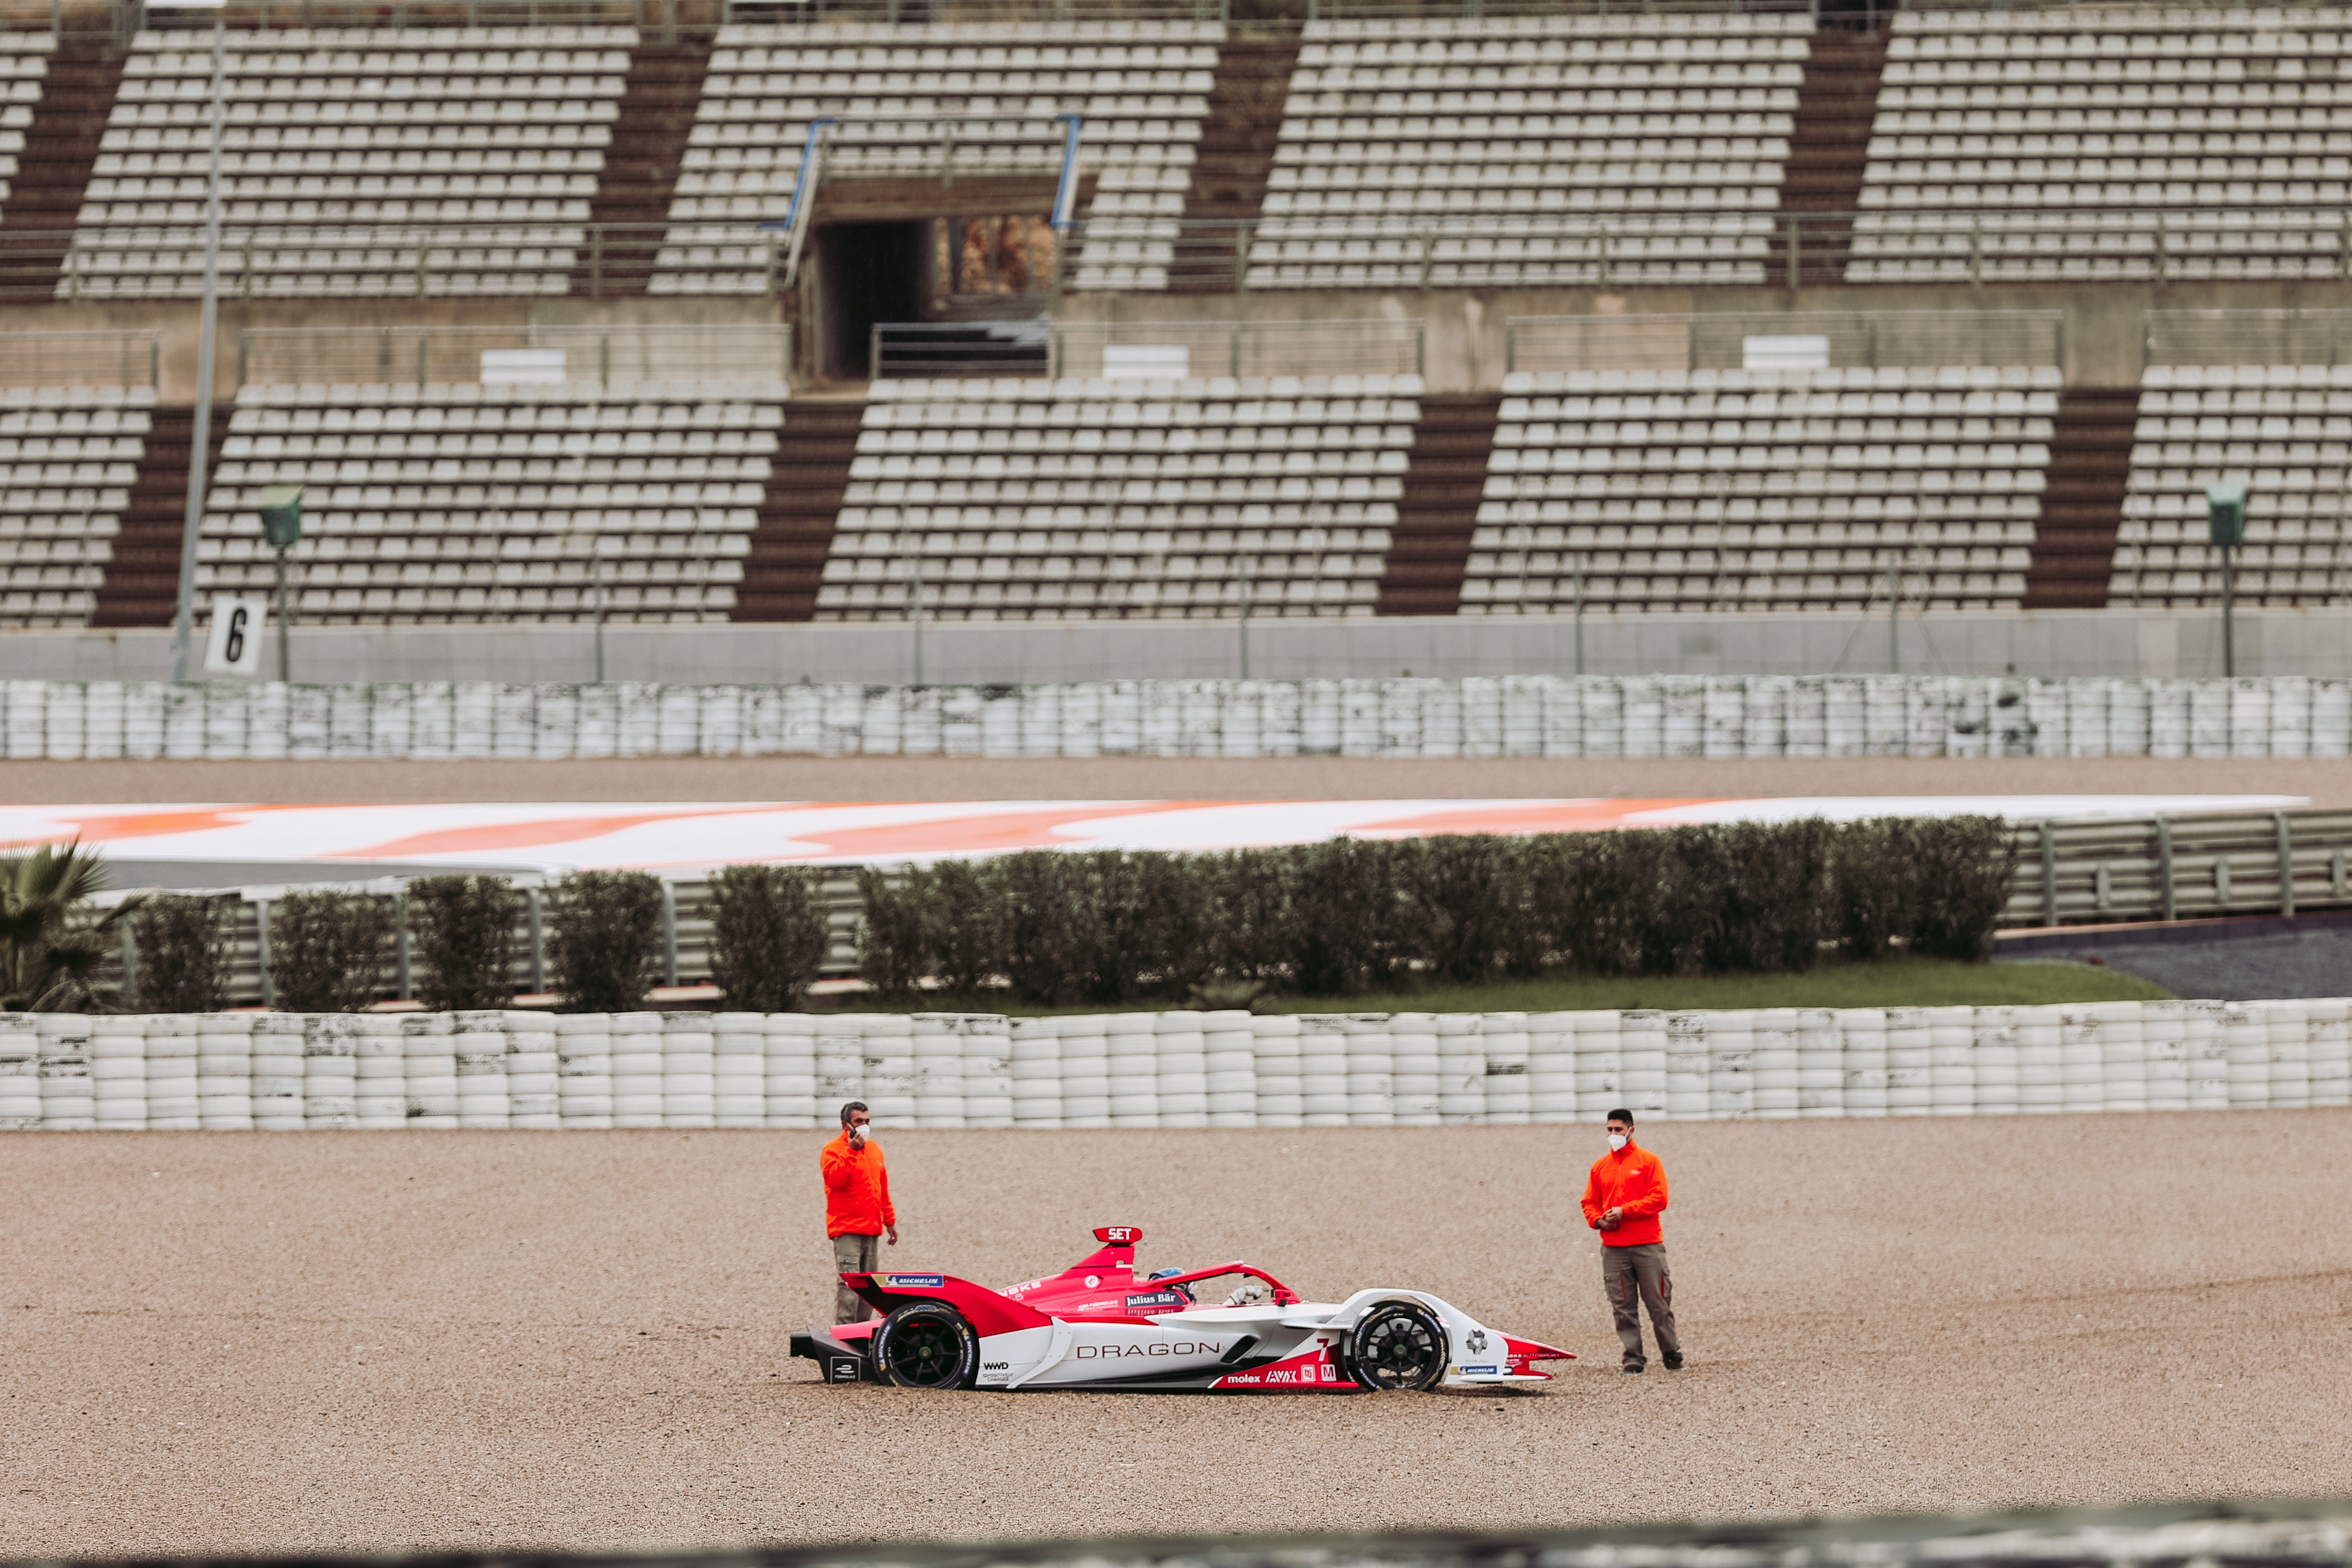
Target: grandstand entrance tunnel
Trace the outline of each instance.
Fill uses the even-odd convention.
[[[812,369],[824,381],[864,381],[868,374],[871,331],[876,324],[908,322],[920,320],[931,223],[919,220],[832,223],[819,226],[814,235],[816,341],[812,346]]]

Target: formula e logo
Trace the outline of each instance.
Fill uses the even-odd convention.
[[[1484,1329],[1474,1329],[1467,1337],[1465,1342],[1466,1349],[1473,1354],[1482,1354],[1486,1347],[1487,1341]]]
[[[942,1287],[944,1283],[944,1275],[888,1275],[883,1277],[884,1287],[894,1289],[928,1289]]]

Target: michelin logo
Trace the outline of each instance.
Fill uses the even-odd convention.
[[[882,1277],[887,1289],[935,1289],[944,1285],[944,1275],[889,1275]]]

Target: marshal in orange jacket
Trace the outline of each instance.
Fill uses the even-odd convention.
[[[828,1238],[845,1234],[877,1236],[896,1223],[883,1153],[872,1139],[854,1148],[845,1131],[821,1151],[821,1167],[826,1190]]]
[[[1668,1185],[1663,1164],[1656,1155],[1629,1141],[1624,1150],[1605,1152],[1591,1168],[1581,1206],[1591,1226],[1599,1230],[1601,1215],[1611,1207],[1622,1207],[1624,1212],[1616,1228],[1601,1232],[1604,1246],[1620,1247],[1659,1243],[1663,1237],[1658,1216],[1668,1205]]]

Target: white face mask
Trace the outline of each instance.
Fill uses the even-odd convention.
[[[1612,1152],[1621,1152],[1630,1142],[1627,1135],[1617,1133],[1610,1133],[1607,1140]]]

